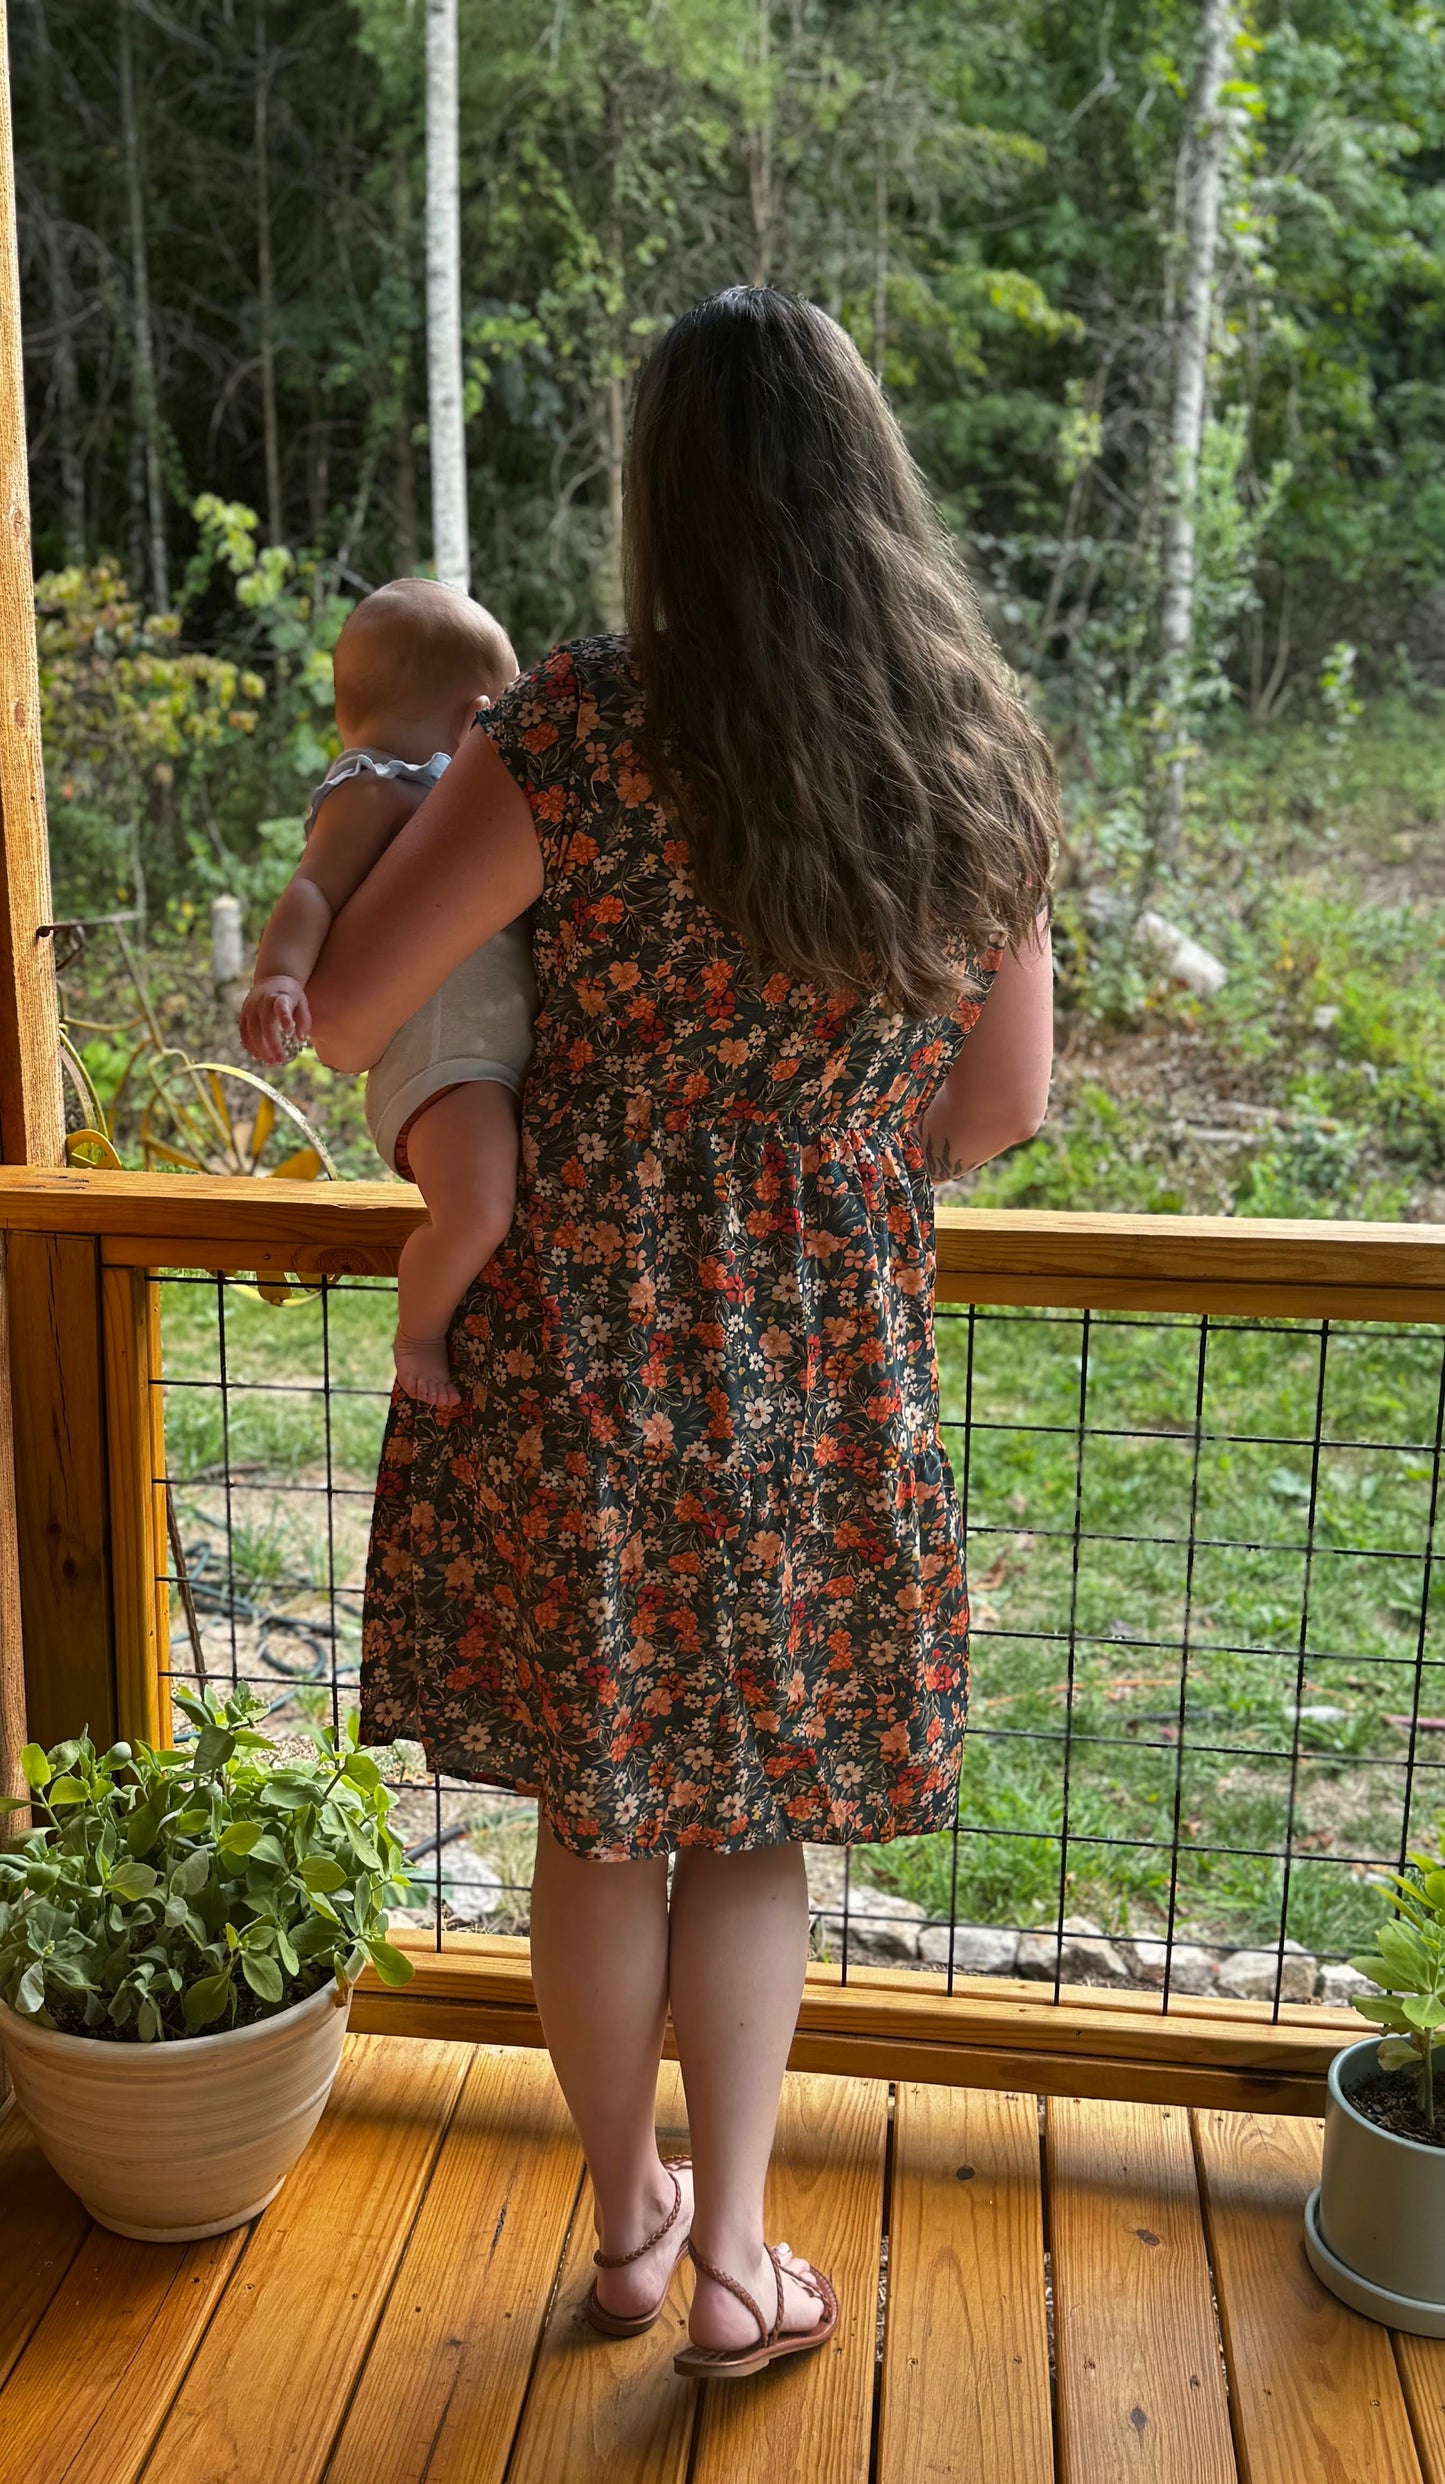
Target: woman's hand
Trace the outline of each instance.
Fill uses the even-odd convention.
[[[930,1172],[936,1184],[956,1177],[1037,1133],[1047,1109],[1053,1052],[1053,963],[1048,919],[1041,916],[1034,937],[1017,950],[1006,952],[978,1020],[924,1118],[924,1140]]]
[[[396,1032],[467,957],[534,904],[543,886],[542,858],[528,803],[484,730],[472,730],[444,775],[339,913],[307,987],[314,1049],[329,1067],[350,1072],[371,1068]]]

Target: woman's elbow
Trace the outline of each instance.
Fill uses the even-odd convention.
[[[1013,1117],[1015,1124],[1013,1133],[1006,1143],[1009,1147],[1025,1143],[1038,1135],[1047,1119],[1049,1095],[1046,1087],[1041,1095],[1020,1100],[1018,1109]]]
[[[977,1131],[973,1161],[977,1166],[989,1162],[1034,1138],[1043,1126],[1047,1114],[1048,1096],[1046,1091],[1041,1097],[1025,1096],[998,1100],[995,1109]]]
[[[1036,1114],[1013,1116],[997,1125],[987,1134],[977,1160],[980,1165],[993,1160],[1033,1139],[1042,1127],[1045,1116],[1042,1110]]]

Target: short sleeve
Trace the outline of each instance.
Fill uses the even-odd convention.
[[[579,723],[583,696],[574,652],[563,645],[511,686],[493,708],[479,712],[475,726],[493,740],[506,768],[527,799],[542,852],[544,872],[550,879],[561,869],[567,841],[580,822],[584,793],[581,777],[582,746]]]
[[[1003,956],[1002,948],[994,947],[969,954],[964,961],[964,978],[959,995],[951,1014],[961,1033],[966,1036],[973,1031],[986,1003]]]

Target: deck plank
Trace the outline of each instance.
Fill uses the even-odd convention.
[[[1179,2107],[1049,2100],[1046,2157],[1054,2272],[1060,2484],[1235,2484],[1236,2473],[1187,2111]]]
[[[1388,2332],[1346,2308],[1315,2279],[1303,2254],[1302,2218],[1306,2197],[1319,2178],[1320,2126],[1290,2119],[1211,2111],[1195,2116],[1195,2133],[1227,2364],[1241,2484],[1420,2484],[1421,2473]]]
[[[1395,2357],[1425,2484],[1445,2484],[1445,2341],[1394,2333]]]
[[[783,2240],[830,2275],[840,2297],[841,2319],[833,2345],[743,2383],[715,2383],[702,2388],[692,2484],[736,2484],[744,2476],[764,2477],[776,2484],[867,2484],[875,2365],[883,2173],[887,2134],[887,2091],[884,2085],[823,2074],[791,2074],[786,2078],[768,2194],[768,2237]]]
[[[595,2247],[590,2197],[584,2189],[575,2218],[557,2295],[518,2430],[506,2484],[605,2484],[684,2484],[694,2423],[694,2392],[671,2372],[672,2355],[685,2340],[686,2286],[681,2273],[674,2277],[665,2308],[654,2330],[638,2340],[608,2340],[589,2328],[580,2307],[595,2273],[591,2256]],[[674,2065],[664,2064],[658,2082],[658,2132],[664,2154],[686,2151],[685,2113],[680,2078]]]
[[[330,2484],[500,2484],[582,2179],[581,2150],[546,2054],[478,2047],[326,2477]]]
[[[466,2047],[349,2037],[342,2069],[318,2132],[276,2201],[258,2222],[249,2249],[219,2307],[157,2441],[145,2484],[317,2484],[430,2174],[439,2139],[471,2058]]]
[[[0,2249],[0,2384],[12,2369],[79,2250],[91,2222],[81,2204],[48,2165],[24,2117],[12,2101],[0,2118],[0,2199],[4,2209],[5,2247]]]
[[[93,2225],[0,2396],[0,2434],[6,2475],[34,2484],[133,2484],[216,2305],[249,2238],[245,2229],[184,2246],[129,2241]]]
[[[878,2484],[957,2484],[987,2477],[990,2484],[1049,2484],[1054,2474],[1037,2104],[1033,2096],[904,2085],[896,2091],[888,2282],[888,2306],[877,2467]]]

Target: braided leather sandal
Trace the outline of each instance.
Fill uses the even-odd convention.
[[[633,2315],[610,2312],[599,2300],[594,2279],[583,2305],[584,2316],[598,2332],[613,2337],[638,2337],[650,2329],[659,2318],[676,2268],[688,2244],[684,2237],[674,2257],[654,2306]],[[675,2227],[682,2209],[682,2192],[676,2171],[691,2166],[690,2157],[662,2160],[673,2181],[674,2195],[672,2209],[660,2225],[634,2250],[624,2255],[607,2255],[598,2250],[593,2255],[594,2265],[601,2269],[613,2269],[630,2265],[643,2257]]]
[[[792,2258],[786,2245],[766,2247],[774,2272],[777,2300],[774,2323],[769,2328],[759,2307],[748,2291],[726,2272],[702,2258],[689,2236],[686,2248],[696,2268],[728,2290],[753,2315],[760,2336],[755,2346],[736,2349],[712,2349],[691,2345],[674,2356],[674,2373],[707,2380],[748,2376],[789,2355],[815,2350],[831,2340],[839,2323],[839,2303],[830,2281],[822,2272],[789,2266],[788,2273],[804,2291],[823,2306],[823,2318],[810,2330],[787,2333],[782,2328],[784,2310],[783,2257]]]

